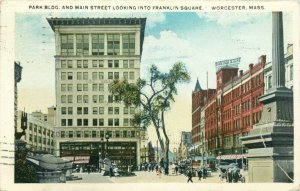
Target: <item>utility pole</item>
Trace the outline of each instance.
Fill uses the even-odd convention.
[[[157,142],[157,164],[159,162],[158,151],[158,139]]]

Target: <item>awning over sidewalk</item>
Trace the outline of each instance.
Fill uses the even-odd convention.
[[[91,156],[66,156],[61,158],[71,161],[75,164],[82,164],[89,163],[90,157]]]
[[[188,151],[191,151],[197,149],[200,145],[201,144],[197,145],[196,145],[189,147]]]
[[[215,158],[219,160],[219,159],[223,160],[222,159],[226,160],[224,159],[229,159],[233,160],[236,159],[247,158],[247,154],[234,154],[230,155],[220,155]]]

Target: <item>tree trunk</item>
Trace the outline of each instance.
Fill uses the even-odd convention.
[[[155,118],[152,118],[153,126],[154,124],[155,128],[158,140],[159,141],[162,152],[163,154],[165,151],[165,147],[162,139],[160,133],[159,129],[159,125],[157,125],[155,120],[153,119]],[[159,161],[156,162],[159,163]]]
[[[165,139],[166,139],[165,144],[165,156],[166,168],[169,169],[169,142],[170,142],[166,131],[164,119],[164,111],[162,110],[161,114],[162,124],[162,128]]]

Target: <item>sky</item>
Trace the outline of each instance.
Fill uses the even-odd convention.
[[[271,13],[251,13],[243,12],[239,13],[205,12],[155,12],[153,13],[114,13],[113,17],[146,17],[147,18],[141,65],[141,77],[146,78],[147,70],[151,64],[157,65],[160,70],[167,72],[174,63],[180,61],[185,63],[191,77],[191,83],[178,85],[178,94],[175,98],[172,108],[166,115],[167,132],[169,133],[171,142],[171,147],[177,147],[180,142],[180,131],[191,131],[191,95],[198,77],[200,84],[203,89],[210,88],[216,88],[216,75],[215,62],[223,60],[241,57],[240,69],[247,70],[250,63],[258,63],[258,58],[262,55],[267,55],[267,61],[271,61],[272,20]],[[20,61],[23,67],[22,76],[22,80],[18,85],[19,94],[18,99],[19,108],[31,112],[39,110],[43,112],[47,112],[47,107],[55,105],[55,89],[54,34],[46,19],[48,17],[112,17],[109,13],[93,13],[92,15],[88,13],[44,13],[19,13],[15,15],[15,60]],[[284,23],[284,44],[292,43],[292,14],[288,13],[284,13],[283,21]],[[154,129],[150,127],[148,131],[150,140],[156,143],[156,135]],[[208,83],[206,75],[208,71]]]

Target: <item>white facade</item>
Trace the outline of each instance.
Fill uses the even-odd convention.
[[[293,44],[288,44],[286,52],[284,58],[285,56],[285,86],[290,89],[293,89],[293,78],[294,80],[293,71]],[[265,67],[264,69],[265,93],[272,87],[272,63],[270,62],[268,62]]]
[[[109,84],[114,80],[121,80],[125,79],[134,84],[140,76],[141,47],[144,35],[145,19],[81,19],[47,19],[53,29],[55,34],[56,53],[55,53],[56,97],[57,112],[56,123],[56,131],[57,139],[56,144],[57,156],[64,155],[61,151],[62,143],[99,143],[105,141],[105,134],[108,133],[110,137],[108,142],[119,142],[136,143],[137,163],[140,164],[140,147],[141,143],[140,128],[133,126],[133,116],[138,108],[132,107],[125,107],[123,103],[117,103],[113,101],[118,98],[109,94]]]
[[[31,114],[27,114],[27,128],[25,132],[25,135],[20,138],[25,141],[28,148],[32,151],[44,151],[53,154],[55,149],[54,144],[55,144],[54,137],[54,125],[47,122],[43,120],[39,119]],[[19,123],[20,125],[20,121],[22,112],[20,110],[18,113],[18,117]],[[44,114],[42,115],[46,115],[48,114]],[[20,132],[20,128],[19,126],[19,130]]]

